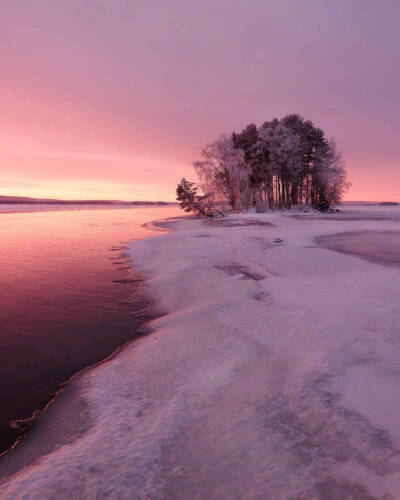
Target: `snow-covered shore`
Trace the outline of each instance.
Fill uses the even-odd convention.
[[[173,233],[132,243],[129,254],[136,267],[147,277],[146,291],[160,317],[149,324],[152,334],[129,345],[109,361],[80,375],[72,382],[71,397],[54,405],[53,429],[66,404],[70,415],[83,425],[73,426],[35,461],[0,485],[0,499],[79,498],[208,499],[270,498],[276,500],[303,499],[400,499],[400,279],[400,267],[384,265],[317,246],[315,237],[353,231],[386,231],[393,246],[393,232],[399,231],[398,209],[383,212],[381,208],[367,207],[356,217],[349,215],[292,217],[286,214],[236,215],[221,221],[185,220],[173,222]]]

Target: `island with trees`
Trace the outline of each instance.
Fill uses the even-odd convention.
[[[333,140],[327,140],[324,131],[297,114],[291,114],[282,118],[264,122],[260,127],[250,124],[240,132],[222,136],[204,148],[201,153],[201,159],[192,163],[199,181],[197,185],[183,178],[177,188],[177,198],[183,210],[206,216],[214,216],[223,215],[230,211],[236,212],[245,211],[253,207],[259,212],[309,207],[323,211],[334,208],[341,200],[344,193],[351,185],[347,180],[345,163]]]

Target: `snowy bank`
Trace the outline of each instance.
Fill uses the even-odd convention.
[[[75,378],[68,408],[75,407],[75,415],[86,423],[60,440],[35,461],[0,485],[0,498],[22,498],[215,499],[269,498],[283,500],[400,498],[400,267],[385,265],[319,246],[314,238],[337,233],[375,231],[392,234],[400,229],[397,210],[379,221],[380,208],[368,207],[360,218],[347,215],[293,217],[287,214],[235,215],[221,221],[177,220],[171,233],[131,244],[130,255],[136,267],[147,277],[146,291],[160,317],[148,324],[152,334],[126,347],[113,359]]]

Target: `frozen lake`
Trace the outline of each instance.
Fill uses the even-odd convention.
[[[315,242],[326,248],[363,258],[372,262],[388,265],[400,266],[400,231],[377,231],[366,230],[362,231],[347,232],[325,236],[317,237]]]

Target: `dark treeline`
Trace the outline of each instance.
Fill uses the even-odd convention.
[[[186,211],[204,212],[210,215],[216,211],[212,208],[218,206],[218,212],[224,206],[229,210],[239,211],[248,209],[254,205],[259,212],[277,209],[289,209],[293,206],[309,206],[321,210],[326,210],[338,204],[349,185],[346,180],[345,164],[333,141],[328,141],[323,131],[307,120],[297,114],[291,114],[282,118],[263,123],[260,127],[250,124],[240,132],[221,137],[204,148],[201,153],[202,158],[193,164],[200,182],[199,186],[203,192],[203,196],[197,195],[197,187],[191,184],[190,194],[186,192],[181,181],[177,193],[179,202],[184,201]]]

